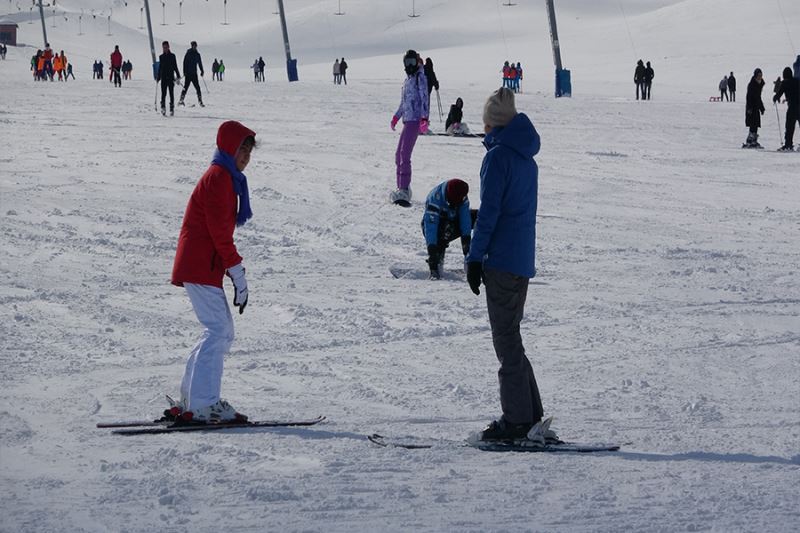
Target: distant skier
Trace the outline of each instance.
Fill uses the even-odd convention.
[[[644,84],[644,99],[650,100],[651,96],[651,92],[652,82],[654,78],[654,70],[651,65],[652,64],[647,60],[645,70],[643,78]]]
[[[762,72],[760,68],[756,68],[752,77],[748,85],[746,97],[746,118],[745,123],[749,130],[748,136],[742,148],[763,148],[758,142],[758,129],[761,125],[761,116],[765,111],[761,95],[764,84]]]
[[[639,100],[640,98],[640,92],[643,100],[644,98],[644,81],[645,67],[643,62],[640,58],[637,63],[634,76],[634,82],[636,86],[636,99]]]
[[[217,80],[218,78],[219,64],[216,58],[215,58],[212,64],[212,80]]]
[[[397,190],[391,194],[391,201],[395,204],[410,208],[412,192],[410,187],[412,174],[411,155],[419,133],[426,133],[428,129],[429,108],[428,104],[427,81],[421,66],[422,62],[415,50],[408,50],[404,56],[403,61],[405,72],[407,77],[403,84],[400,104],[391,121],[391,127],[394,131],[397,124],[402,118],[403,122],[403,128],[396,151],[396,180]]]
[[[197,42],[193,40],[190,44],[190,48],[186,51],[183,62],[184,74],[184,86],[181,93],[178,105],[185,106],[184,99],[190,84],[194,85],[200,107],[204,107],[202,96],[197,74],[198,67],[200,72],[200,76],[204,77],[204,71],[201,56],[197,49]]]
[[[516,76],[514,82],[515,92],[521,92],[520,83],[523,78],[523,71],[520,62],[517,61],[515,71],[516,69]]]
[[[218,67],[218,81],[222,81],[224,80],[225,66],[223,60],[220,59]]]
[[[346,86],[347,84],[346,72],[348,68],[348,64],[346,62],[344,57],[343,57],[340,62],[340,83],[342,83],[343,82]]]
[[[470,131],[466,123],[463,122],[463,101],[459,96],[455,103],[451,105],[449,113],[445,123],[446,127],[446,133],[454,135],[469,135]]]
[[[252,217],[246,176],[242,174],[250,160],[251,151],[255,146],[255,132],[234,121],[226,121],[219,127],[216,142],[217,148],[209,168],[197,183],[186,208],[178,242],[171,280],[172,284],[185,288],[197,317],[204,329],[199,341],[189,355],[181,385],[180,416],[183,420],[210,423],[231,420],[247,420],[246,416],[240,414],[226,401],[220,398],[224,359],[234,339],[234,323],[223,287],[225,275],[232,280],[234,291],[233,303],[242,315],[248,303],[248,288],[242,259],[233,240],[234,230]]]
[[[159,64],[157,74],[157,79],[161,84],[161,111],[162,115],[166,115],[165,101],[167,91],[169,92],[170,100],[170,116],[174,115],[174,85],[176,80],[179,81],[181,76],[178,69],[176,57],[170,50],[169,41],[163,41],[162,46],[163,53],[159,57]]]
[[[779,102],[781,96],[785,95],[787,104],[787,108],[785,120],[786,124],[785,135],[785,144],[778,150],[783,151],[793,151],[793,139],[796,123],[800,122],[800,79],[794,77],[790,67],[786,67],[783,71],[783,79],[778,91],[773,98],[774,103]]]
[[[543,417],[543,408],[533,369],[525,353],[520,331],[530,278],[535,274],[535,253],[538,170],[534,157],[540,149],[540,137],[529,118],[516,110],[513,91],[501,87],[488,98],[483,113],[486,152],[480,170],[480,205],[467,258],[467,276],[469,285],[474,294],[479,295],[481,283],[485,285],[487,307],[493,343],[500,368],[498,372],[502,415],[474,437],[482,441],[521,439],[533,432]],[[557,439],[555,433],[538,426],[538,436],[544,440]]]
[[[425,238],[428,256],[427,262],[430,270],[430,279],[437,280],[441,278],[443,271],[445,252],[451,242],[460,238],[463,256],[467,256],[470,246],[472,229],[478,211],[471,211],[468,197],[469,187],[467,183],[459,179],[452,179],[439,184],[431,190],[426,200],[422,223],[422,231]]]
[[[728,89],[731,102],[735,102],[736,86],[736,79],[733,72],[731,72],[728,77]]]
[[[110,57],[110,67],[113,78],[113,82],[115,87],[121,87],[122,83],[121,76],[121,72],[123,61],[123,57],[119,49],[119,45],[115,45],[114,51]]]
[[[334,63],[333,66],[333,80],[334,84],[340,84],[341,71],[341,67],[338,58],[336,58]]]
[[[509,61],[505,61],[503,66],[501,70],[502,74],[502,80],[503,82],[502,87],[506,87],[510,88],[511,83],[510,76],[510,68]]]
[[[435,74],[432,60],[429,56],[425,61],[424,69],[424,73],[427,80],[428,104],[430,110],[430,96],[434,88],[437,92],[439,89],[439,83],[436,74]]]
[[[729,101],[728,94],[728,77],[724,76],[722,80],[720,81],[718,86],[720,93],[720,102],[725,101],[725,100]]]
[[[97,69],[98,77],[99,81],[104,79],[103,70],[104,66],[102,61],[98,59],[97,64]]]
[[[265,68],[266,64],[264,60],[263,61],[263,56],[260,56],[258,62],[260,80],[261,82],[265,82]]]

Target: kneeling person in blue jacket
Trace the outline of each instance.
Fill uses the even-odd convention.
[[[427,196],[422,224],[422,230],[426,240],[428,255],[427,261],[429,266],[431,279],[440,279],[442,274],[445,252],[451,242],[460,237],[463,254],[465,258],[469,251],[471,239],[471,233],[475,220],[477,211],[470,209],[468,196],[469,188],[467,183],[459,179],[451,179],[436,186]]]

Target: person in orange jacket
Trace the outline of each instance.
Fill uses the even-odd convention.
[[[63,66],[61,56],[56,55],[53,60],[53,66],[54,70],[58,77],[58,81],[63,81]]]
[[[226,401],[220,398],[224,356],[228,353],[234,339],[234,322],[223,287],[223,281],[226,276],[232,280],[234,288],[233,304],[242,315],[248,302],[248,290],[242,258],[239,254],[233,238],[235,228],[244,224],[252,216],[246,177],[243,173],[250,160],[250,154],[256,143],[255,132],[236,121],[225,121],[218,129],[216,142],[217,148],[210,167],[200,179],[191,195],[185,212],[178,242],[171,280],[172,284],[184,287],[197,317],[204,329],[202,336],[189,355],[181,385],[181,398],[178,416],[185,421],[214,423],[232,420],[246,420],[246,416],[240,414]]]

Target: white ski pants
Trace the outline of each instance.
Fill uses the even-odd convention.
[[[220,395],[224,356],[228,353],[234,338],[234,328],[233,319],[223,289],[214,286],[186,283],[184,285],[198,319],[204,328],[203,334],[189,356],[181,386],[181,397],[184,401],[186,410],[195,410],[212,405],[220,399]]]

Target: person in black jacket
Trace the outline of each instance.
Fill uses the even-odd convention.
[[[428,96],[429,110],[430,108],[430,96],[433,89],[439,90],[439,83],[435,73],[433,65],[431,58],[427,57],[425,61],[424,68],[424,73],[427,79]]]
[[[459,96],[455,103],[451,105],[451,106],[446,122],[446,129],[449,129],[451,125],[456,124],[460,124],[463,118],[463,101]]]
[[[795,123],[800,122],[800,79],[794,78],[790,67],[786,67],[783,71],[783,79],[778,91],[773,98],[773,102],[776,103],[780,101],[781,96],[785,95],[787,105],[786,118],[785,141],[784,146],[778,150],[783,151],[793,151],[793,138],[795,127]]]
[[[654,77],[654,70],[651,66],[650,62],[648,60],[644,73],[644,80],[643,99],[650,100],[652,81]]]
[[[746,97],[746,114],[745,121],[746,125],[749,129],[749,133],[746,142],[742,147],[753,148],[762,148],[758,141],[758,129],[761,125],[761,115],[764,115],[765,109],[761,97],[762,90],[764,86],[763,75],[760,68],[756,68],[752,77],[748,85]]]
[[[159,64],[158,68],[157,79],[161,84],[161,109],[162,115],[166,115],[165,102],[167,90],[169,91],[170,99],[170,115],[174,115],[174,84],[176,80],[180,80],[180,73],[178,69],[176,57],[170,50],[169,42],[165,40],[162,44],[163,53],[159,57]]]
[[[728,77],[728,89],[730,97],[730,102],[735,102],[736,84],[736,80],[732,71]]]
[[[645,67],[643,61],[638,59],[636,70],[635,68],[634,82],[636,85],[636,99],[639,100],[641,91],[642,99],[644,99],[644,90],[645,92],[644,83]]]
[[[190,49],[187,50],[183,60],[184,76],[184,86],[180,96],[179,105],[184,106],[184,99],[190,84],[194,85],[197,94],[199,105],[204,108],[201,91],[198,81],[197,70],[199,66],[200,75],[204,77],[204,71],[201,57],[197,49],[197,42],[192,40]]]
[[[340,85],[342,81],[347,86],[346,72],[348,65],[346,62],[344,56],[341,60],[340,65]]]

